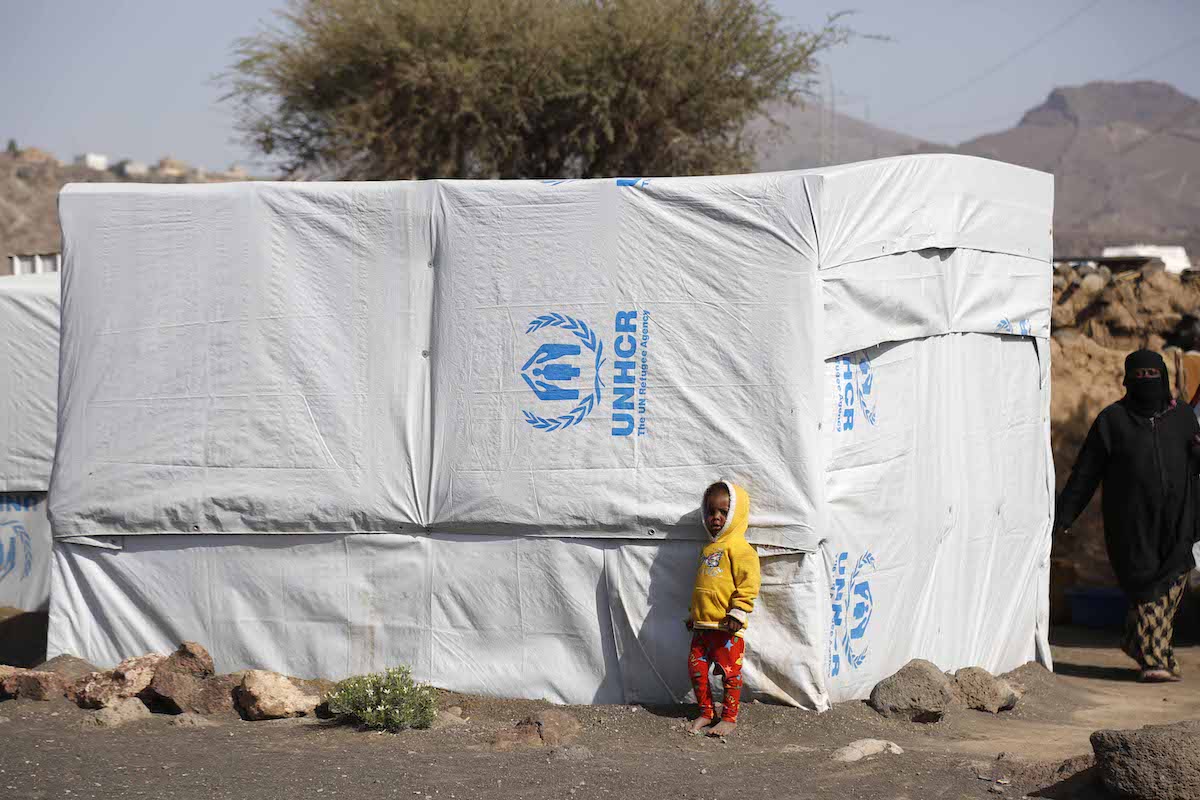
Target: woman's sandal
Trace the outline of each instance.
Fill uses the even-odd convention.
[[[1146,683],[1158,683],[1177,682],[1181,680],[1181,676],[1164,669],[1149,669],[1140,671],[1138,681]]]

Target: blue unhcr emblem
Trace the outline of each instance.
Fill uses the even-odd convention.
[[[863,418],[872,426],[876,425],[877,417],[876,409],[875,378],[872,365],[868,356],[864,353],[855,356],[850,355],[839,357],[836,363],[837,383],[837,406],[836,431],[852,430],[857,416]]]
[[[31,539],[24,525],[17,521],[9,520],[0,523],[0,582],[16,571],[17,565],[18,551],[23,550],[21,581],[30,576],[33,565],[33,552]]]
[[[1015,323],[1006,318],[1002,318],[996,325],[995,332],[1004,335],[1010,335],[1031,336],[1031,326],[1029,320],[1019,320]]]
[[[575,406],[565,413],[548,417],[538,415],[527,410],[523,411],[526,422],[538,430],[553,431],[576,425],[588,416],[602,399],[602,382],[599,371],[603,363],[603,343],[584,321],[562,314],[553,313],[537,317],[530,322],[526,335],[548,328],[558,328],[574,335],[577,341],[568,343],[556,342],[543,343],[525,362],[521,369],[521,377],[540,401],[553,402],[561,401],[574,402]],[[575,362],[585,348],[594,354],[590,385],[581,386],[578,380],[586,371]]]
[[[849,552],[843,552],[839,554],[834,565],[830,589],[832,612],[829,639],[829,676],[834,677],[840,674],[844,665],[851,669],[858,669],[866,661],[867,651],[864,639],[873,613],[873,597],[870,584],[864,575],[867,566],[873,571],[876,567],[875,558],[867,550],[858,560],[850,576],[846,576]]]

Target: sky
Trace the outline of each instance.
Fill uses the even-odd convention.
[[[792,26],[812,28],[836,11],[856,9],[847,22],[860,33],[889,37],[887,42],[861,36],[825,55],[820,77],[835,89],[837,110],[934,142],[952,144],[1012,126],[1055,87],[1099,80],[1159,80],[1200,99],[1200,0],[774,0],[774,6]],[[66,160],[86,151],[151,162],[167,155],[214,170],[238,163],[254,168],[256,155],[238,140],[218,76],[230,67],[234,40],[256,32],[283,0],[0,0],[0,140],[41,147]]]

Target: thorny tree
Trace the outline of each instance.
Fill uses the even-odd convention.
[[[575,177],[711,174],[746,170],[752,166],[753,144],[746,123],[774,108],[812,96],[819,55],[851,35],[838,14],[815,31],[791,30],[763,0],[295,0],[277,24],[237,43],[237,62],[225,77],[243,135],[290,176],[353,179]]]

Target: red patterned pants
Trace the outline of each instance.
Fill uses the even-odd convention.
[[[693,632],[689,660],[689,673],[697,701],[700,707],[702,717],[712,718],[714,713],[709,683],[709,674],[713,663],[719,668],[724,678],[724,705],[722,720],[735,722],[738,714],[742,680],[741,674],[744,650],[744,640],[726,631],[714,630],[697,630]]]

